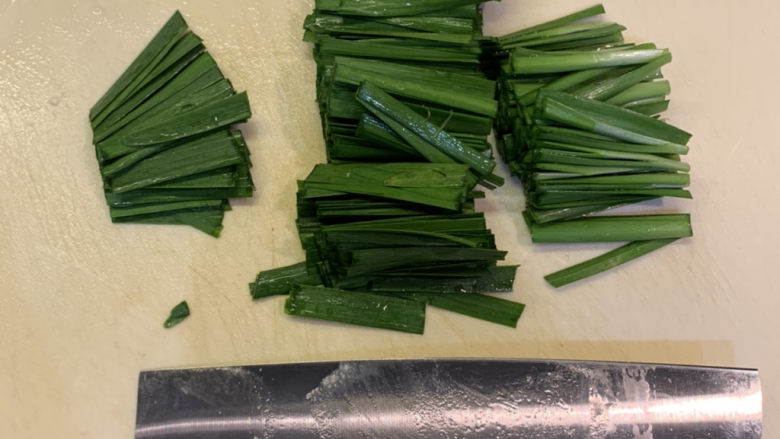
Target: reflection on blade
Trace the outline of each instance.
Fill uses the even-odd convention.
[[[340,362],[142,372],[140,377],[136,438],[306,438],[375,437],[544,438],[565,437],[588,438],[675,438],[679,437],[760,438],[762,403],[758,372],[751,370],[617,363],[497,360],[403,360],[391,361]]]

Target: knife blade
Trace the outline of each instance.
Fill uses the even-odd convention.
[[[323,438],[639,438],[761,438],[762,396],[757,370],[651,364],[560,361],[461,359],[329,362],[145,371],[140,372],[135,439],[192,438],[198,439]]]

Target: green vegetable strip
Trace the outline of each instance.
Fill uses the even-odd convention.
[[[127,145],[122,142],[125,135],[152,125],[158,123],[159,119],[155,117],[159,113],[165,112],[167,117],[172,117],[217,100],[222,100],[232,96],[234,92],[228,81],[223,79],[213,83],[205,88],[195,91],[180,102],[172,103],[167,102],[152,109],[148,114],[129,124],[108,138],[97,145],[99,158],[103,162],[150,147],[148,146]],[[184,138],[180,142],[185,142],[190,139]],[[179,142],[170,142],[165,145],[175,144]],[[176,97],[181,97],[178,92]]]
[[[332,136],[332,143],[327,147],[328,157],[330,161],[351,161],[375,162],[394,161],[406,161],[410,162],[419,161],[419,155],[411,155],[381,146],[378,147],[367,142],[358,139],[340,135]]]
[[[525,212],[534,223],[542,224],[554,221],[564,221],[582,217],[586,215],[640,202],[651,200],[656,198],[645,196],[628,196],[621,199],[613,200],[607,200],[597,203],[578,206],[562,207],[553,209],[539,210],[532,207],[527,208]]]
[[[462,206],[465,200],[466,183],[469,178],[467,166],[455,164],[403,163],[371,164],[350,165],[317,165],[307,179],[299,184],[304,198],[321,196],[316,192],[309,194],[312,190],[323,190],[327,193],[364,195],[404,201],[458,211]],[[419,173],[436,178],[429,179],[430,187],[389,187],[384,183],[388,180],[403,174],[408,179]],[[452,187],[452,181],[461,181],[461,186]]]
[[[155,58],[170,42],[186,31],[187,25],[178,10],[165,24],[152,40],[114,84],[100,99],[90,110],[90,120],[94,119],[108,107],[132,82],[137,77],[142,76],[143,72],[150,66]]]
[[[182,36],[160,62],[149,74],[149,78],[154,78],[155,81],[165,72],[177,64],[183,59],[188,58],[192,55],[202,53],[205,49],[202,43],[202,39],[190,31]],[[148,87],[148,83],[145,87],[144,88]]]
[[[521,39],[526,35],[551,29],[562,26],[590,17],[602,14],[605,12],[603,5],[599,4],[556,19],[518,31],[508,35],[498,38],[499,42],[503,45],[512,43],[517,40]]]
[[[186,201],[221,200],[229,198],[235,198],[242,194],[237,194],[238,188],[211,188],[207,189],[171,189],[167,190],[155,189],[144,189],[132,191],[120,194],[106,193],[106,200],[110,207],[116,207],[120,208],[148,204],[169,203],[173,202]]]
[[[391,129],[410,146],[414,149],[416,153],[432,163],[457,163],[456,159],[451,157],[405,126],[396,120],[390,115],[371,108],[371,112],[377,117],[386,125]]]
[[[414,229],[419,231],[442,232],[447,232],[451,233],[459,231],[470,230],[478,230],[485,229],[486,225],[483,214],[461,214],[459,215],[430,215],[419,217],[415,217],[357,222],[351,222],[347,224],[338,224],[323,226],[324,231],[367,230],[379,229],[388,230],[405,230],[413,224]]]
[[[468,171],[468,167],[458,164],[401,163],[385,163],[383,164],[352,164],[338,165],[324,164],[316,165],[305,181],[310,182],[327,182],[336,183],[347,182],[385,185],[386,182],[391,182],[392,186],[403,187],[420,187],[419,182],[421,178],[427,178],[427,184],[423,187],[428,188],[446,187],[462,191],[465,185],[473,185],[472,177]]]
[[[122,140],[124,144],[132,146],[143,146],[172,141],[210,131],[236,123],[245,121],[252,116],[246,92],[242,92],[228,98],[211,103],[167,120],[163,120],[151,126],[124,136]]]
[[[170,315],[163,324],[164,328],[170,328],[182,322],[186,318],[190,315],[190,310],[186,301],[182,301],[171,309]]]
[[[607,150],[655,154],[688,154],[688,146],[671,143],[652,145],[644,145],[629,143],[622,143],[608,137],[593,133],[561,127],[544,126],[534,127],[536,139],[541,140],[547,140],[562,143]]]
[[[620,93],[606,100],[605,102],[615,105],[621,106],[637,100],[653,97],[663,97],[667,95],[671,92],[671,89],[669,81],[654,81],[652,82],[645,82],[636,84]]]
[[[574,194],[568,199],[562,199],[557,202],[551,202],[540,206],[534,199],[536,194],[533,193],[529,194],[531,199],[528,204],[530,207],[545,210],[568,208],[572,207],[591,206],[598,203],[611,202],[619,203],[625,200],[635,198],[640,198],[643,196],[637,195],[616,193],[608,194],[589,194],[580,192]],[[588,198],[582,195],[590,195]],[[644,196],[646,199],[650,196]],[[660,196],[656,194],[655,197]]]
[[[491,236],[479,236],[464,238],[456,235],[408,230],[403,231],[391,230],[354,230],[350,231],[329,232],[324,235],[328,242],[339,246],[344,249],[355,249],[377,247],[416,246],[421,247],[426,246],[449,247],[460,245],[471,247],[485,247],[494,245]]]
[[[158,145],[156,146],[148,147],[128,154],[121,157],[105,167],[101,168],[101,173],[104,178],[110,178],[122,172],[131,166],[168,148],[170,145]]]
[[[191,63],[199,57],[204,49],[200,42],[199,38],[190,33],[182,39],[187,40],[192,43],[198,42],[189,51],[189,53],[177,60],[177,63],[170,67],[164,72],[136,93],[115,110],[95,128],[95,137],[94,141],[99,141],[106,137],[105,130],[109,129],[113,126],[141,104],[155,94],[175,77],[188,67]],[[193,35],[191,39],[187,37]]]
[[[111,188],[116,193],[121,193],[195,174],[221,168],[243,162],[244,158],[231,137],[221,132],[192,142],[183,144],[163,151],[144,160],[111,180]]]
[[[257,276],[254,282],[250,284],[250,294],[254,300],[275,295],[285,295],[290,293],[294,285],[301,285],[316,286],[322,284],[317,274],[309,274],[307,268],[306,262],[301,262],[292,265],[260,272]]]
[[[566,91],[578,85],[585,83],[601,76],[610,71],[612,68],[596,68],[594,69],[582,70],[570,73],[552,81],[547,84],[540,84],[540,88],[544,87],[553,90]],[[531,106],[536,99],[537,93],[528,93],[519,98],[521,104],[525,106]]]
[[[365,249],[352,252],[352,263],[347,270],[348,276],[356,276],[384,270],[394,269],[407,266],[414,266],[427,261],[444,262],[473,261],[493,261],[502,260],[507,252],[490,249],[464,248],[452,248],[443,253],[440,249],[423,247],[419,248],[408,247],[402,249],[398,249],[391,252],[386,249]]]
[[[550,179],[538,182],[538,184],[567,186],[568,185],[613,185],[617,186],[626,185],[651,185],[654,187],[684,187],[690,184],[690,178],[688,174],[665,173],[646,173],[642,174],[622,175],[613,175],[589,177],[583,177],[559,179],[554,180]]]
[[[540,50],[556,51],[573,50],[609,50],[618,47],[624,49],[629,48],[622,46],[624,42],[621,30],[613,33],[602,36],[596,36],[582,40],[573,38],[565,39],[557,43],[541,44],[532,47],[535,49]]]
[[[134,110],[116,124],[106,129],[105,133],[108,137],[100,141],[97,146],[101,163],[135,151],[143,147],[133,146],[128,146],[122,143],[122,136],[143,127],[156,123],[157,116],[164,113],[169,117],[203,105],[214,100],[223,99],[233,95],[234,91],[228,80],[224,79],[211,58],[208,54],[203,54],[162,90]],[[193,79],[189,79],[192,74]]]
[[[574,36],[578,37],[591,31],[599,31],[604,29],[608,29],[616,27],[622,30],[626,29],[621,26],[614,23],[580,23],[578,24],[572,24],[561,26],[551,29],[525,33],[515,37],[511,40],[513,45],[520,46],[528,42],[549,41],[557,41],[554,39],[563,36]]]
[[[690,192],[680,189],[645,189],[641,188],[637,189],[627,187],[625,188],[609,188],[601,189],[588,187],[580,189],[576,188],[558,187],[545,187],[542,191],[530,193],[530,204],[535,207],[549,209],[557,207],[561,207],[562,202],[567,206],[580,201],[584,204],[591,204],[595,201],[611,197],[642,196],[663,197],[663,196],[683,198],[688,199],[692,198]]]
[[[425,304],[410,300],[365,293],[359,293],[327,288],[300,286],[292,291],[285,303],[285,312],[291,315],[332,321],[419,334],[423,334],[425,319]]]
[[[379,120],[367,114],[364,114],[355,132],[356,136],[384,145],[388,146],[413,156],[422,157],[418,151],[413,148],[400,137],[390,128]]]
[[[596,42],[613,42],[622,41],[622,37],[621,32],[627,28],[614,23],[590,23],[586,24],[574,25],[565,28],[560,28],[554,31],[543,32],[536,34],[526,36],[523,41],[519,41],[503,47],[510,48],[520,47],[538,49],[543,48],[549,50],[548,47],[568,47],[570,43],[575,46],[579,46],[583,40],[590,40]]]
[[[629,169],[634,172],[651,171],[662,171],[667,170],[672,171],[679,170],[687,173],[687,165],[678,167],[672,166],[665,162],[657,161],[609,160],[611,159],[590,158],[586,156],[571,154],[568,151],[545,149],[535,150],[525,158],[528,160],[536,160],[534,166],[538,166],[542,170],[541,166],[548,163],[553,164],[565,164],[585,167],[590,166],[600,168],[608,167]]]
[[[116,219],[142,215],[155,214],[165,212],[187,210],[212,209],[222,208],[223,200],[202,200],[200,201],[187,201],[170,203],[150,204],[135,207],[117,208],[111,208],[110,214],[112,219]]]
[[[661,68],[662,66],[671,62],[672,58],[671,53],[667,52],[652,61],[620,76],[612,78],[584,87],[574,92],[577,95],[591,99],[602,100],[608,99],[626,90],[632,86],[639,83],[649,75]]]
[[[188,189],[211,188],[227,188],[236,187],[238,178],[238,175],[232,167],[214,170],[204,173],[192,175],[146,187],[149,189]]]
[[[534,172],[531,176],[531,180],[543,180],[554,179],[573,178],[581,176],[593,176],[615,174],[620,174],[636,172],[638,169],[623,167],[607,167],[583,166],[567,164],[551,163],[533,163]]]
[[[462,245],[468,247],[478,247],[480,243],[472,239],[463,238],[455,235],[433,232],[413,230],[397,230],[373,229],[371,230],[353,230],[348,233],[341,232],[341,235],[349,240],[354,239],[360,242],[375,242],[379,240],[384,236],[388,239],[394,239],[398,240],[402,239],[409,240],[409,238],[420,238],[418,242],[423,242],[427,244],[431,244],[435,242],[439,242],[444,245]],[[327,234],[328,239],[333,240],[338,233]],[[362,238],[360,236],[361,232],[365,232],[370,234]],[[394,244],[386,240],[385,243],[390,244]]]
[[[122,218],[118,218],[113,221],[118,222],[130,222],[144,224],[187,225],[190,226],[216,238],[220,235],[222,228],[223,230],[222,222],[224,215],[224,208],[220,208],[192,211],[178,211]]]
[[[456,70],[455,72],[429,66],[422,67],[418,66],[389,62],[382,60],[374,60],[359,58],[335,57],[336,67],[347,66],[364,71],[381,74],[397,78],[406,78],[432,86],[443,87],[449,86],[451,90],[456,89],[462,93],[491,100],[495,91],[496,82],[482,76]],[[360,80],[353,85],[360,85],[364,80]],[[410,97],[420,99],[414,95]]]
[[[115,112],[94,130],[95,135],[93,140],[96,144],[113,134],[128,124],[134,121],[140,122],[148,119],[161,112],[164,107],[151,111],[155,107],[163,103],[183,89],[188,88],[189,93],[202,89],[216,81],[222,77],[213,59],[208,53],[198,52],[193,59],[186,58],[183,63],[183,70],[174,70],[175,76],[140,102],[127,102]],[[204,75],[211,69],[215,69],[209,77]]]
[[[608,242],[645,240],[687,237],[692,236],[692,232],[689,214],[669,214],[663,215],[626,216],[595,217],[556,223],[536,224],[531,224],[531,233],[533,242],[542,243]]]
[[[519,319],[525,308],[524,304],[486,295],[469,293],[463,294],[416,294],[412,296],[419,300],[424,300],[432,306],[486,321],[510,327],[515,328]]]
[[[371,282],[371,291],[394,293],[423,293],[446,294],[493,292],[511,292],[517,266],[503,266],[501,267],[489,267],[486,275],[476,276],[469,274],[462,278],[448,278],[431,277],[431,272],[422,273],[417,276],[388,276]],[[453,276],[452,272],[446,275]]]
[[[492,91],[487,94],[482,86],[478,89],[468,84],[472,79],[467,76],[405,66],[401,69],[388,67],[388,72],[377,72],[339,62],[336,72],[336,81],[354,85],[359,85],[364,82],[368,81],[388,92],[411,98],[436,104],[443,105],[490,117],[494,117],[497,111],[497,103],[493,100]]]
[[[463,198],[459,191],[447,191],[443,189],[430,190],[418,189],[417,190],[409,189],[390,188],[378,186],[353,186],[346,184],[322,183],[311,182],[304,185],[304,189],[318,189],[336,193],[353,194],[393,199],[414,203],[432,206],[454,211],[459,210],[463,202]]]
[[[623,163],[627,167],[634,165],[642,166],[638,162],[643,162],[652,167],[674,171],[687,172],[691,169],[687,163],[683,163],[678,160],[674,160],[651,154],[598,149],[558,143],[556,142],[539,142],[537,145],[549,146],[550,148],[541,147],[532,151],[536,158],[541,159],[556,155],[560,157],[573,157],[612,160],[630,160],[631,162]],[[615,162],[616,167],[621,167],[621,162]]]
[[[479,53],[475,54],[467,53],[458,49],[423,47],[412,47],[373,42],[365,40],[361,41],[353,41],[337,39],[322,39],[318,46],[319,53],[323,55],[344,56],[367,57],[387,59],[432,62],[445,62],[479,64]]]
[[[539,116],[599,134],[610,136],[627,142],[651,144],[665,144],[670,143],[684,145],[689,141],[691,134],[653,118],[649,117],[609,104],[551,90],[543,89],[539,93]]]
[[[458,112],[451,109],[446,110],[428,105],[421,105],[408,102],[404,103],[416,112],[438,126],[442,125],[446,122],[447,130],[457,133],[471,133],[474,135],[483,135],[487,136],[491,132],[493,124],[491,118]],[[352,93],[351,98],[355,103],[354,93]],[[357,104],[363,112],[363,107]]]
[[[666,100],[661,102],[635,105],[625,106],[625,108],[629,109],[636,112],[649,116],[655,116],[667,110],[669,106],[670,101]]]
[[[100,113],[91,121],[92,127],[95,128],[100,125],[103,121],[115,111],[119,105],[124,102],[147,84],[154,79],[151,74],[159,65],[177,43],[180,38],[187,32],[185,28],[185,31],[177,35],[167,43],[147,67],[142,71],[140,75],[133,79],[123,91]]]
[[[444,17],[463,18],[468,18],[475,21],[477,28],[477,32],[481,32],[481,8],[475,7],[474,2],[471,3],[453,7],[449,6],[447,8],[425,13],[415,14],[421,17],[427,17],[431,16],[436,17],[440,16]]]
[[[515,74],[530,74],[547,73],[568,72],[577,70],[643,64],[658,58],[667,52],[663,50],[629,50],[610,52],[573,53],[536,56],[527,56],[524,52],[516,50],[512,56],[512,69]]]
[[[605,271],[640,257],[667,245],[677,240],[677,238],[670,238],[668,239],[659,239],[633,242],[592,259],[583,262],[554,273],[545,276],[545,280],[554,287],[558,288]]]
[[[353,38],[358,37],[365,38],[392,37],[397,38],[416,39],[422,42],[426,41],[468,45],[474,43],[474,37],[470,34],[464,34],[460,30],[454,33],[445,33],[418,31],[378,21],[358,21],[339,16],[317,13],[307,17],[303,27],[314,35],[310,37],[310,41],[316,41],[319,35],[327,34]]]
[[[358,101],[388,124],[387,118],[391,118],[407,129],[414,133],[460,163],[467,164],[479,175],[485,177],[489,177],[496,163],[478,152],[464,145],[441,128],[437,127],[375,86],[367,82],[358,89],[357,96]],[[417,150],[425,156],[424,151]],[[493,176],[492,178],[500,180],[500,178]]]
[[[386,23],[409,29],[428,32],[462,34],[473,34],[480,31],[476,27],[476,21],[472,18],[463,18],[444,16],[437,17],[435,16],[413,17],[408,16],[404,17],[392,17],[375,19],[377,22]],[[401,43],[401,45],[411,46],[403,43],[415,43],[417,42],[407,41]],[[476,46],[474,52],[478,54],[481,52]],[[467,52],[465,45],[461,48],[463,52]]]
[[[478,5],[483,0],[375,0],[371,1],[359,0],[316,0],[315,5],[316,10],[329,11],[344,15],[378,17],[389,16],[413,16],[469,5]]]

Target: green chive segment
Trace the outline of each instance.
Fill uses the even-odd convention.
[[[425,304],[413,301],[394,297],[319,287],[298,287],[293,289],[285,303],[285,312],[291,315],[387,329],[418,334],[424,333],[425,315]]]
[[[660,239],[632,242],[607,253],[551,274],[545,276],[545,280],[554,287],[558,288],[588,277],[595,275],[640,257],[667,245],[677,240],[679,238],[667,238],[665,239]]]
[[[180,323],[190,315],[190,310],[188,305],[186,301],[183,301],[178,304],[172,308],[169,316],[163,324],[164,328],[170,328]]]

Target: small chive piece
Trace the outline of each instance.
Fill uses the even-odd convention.
[[[545,280],[554,287],[558,288],[588,277],[598,274],[642,256],[669,244],[677,240],[679,238],[669,238],[665,239],[661,239],[633,242],[594,258],[545,276]]]
[[[319,319],[419,334],[423,334],[425,321],[425,304],[410,300],[367,293],[353,292],[329,288],[300,286],[293,289],[285,303],[285,313],[296,316]]]
[[[186,301],[182,301],[171,309],[170,316],[166,320],[163,325],[164,328],[170,328],[180,323],[190,315],[190,310],[188,305]]]

